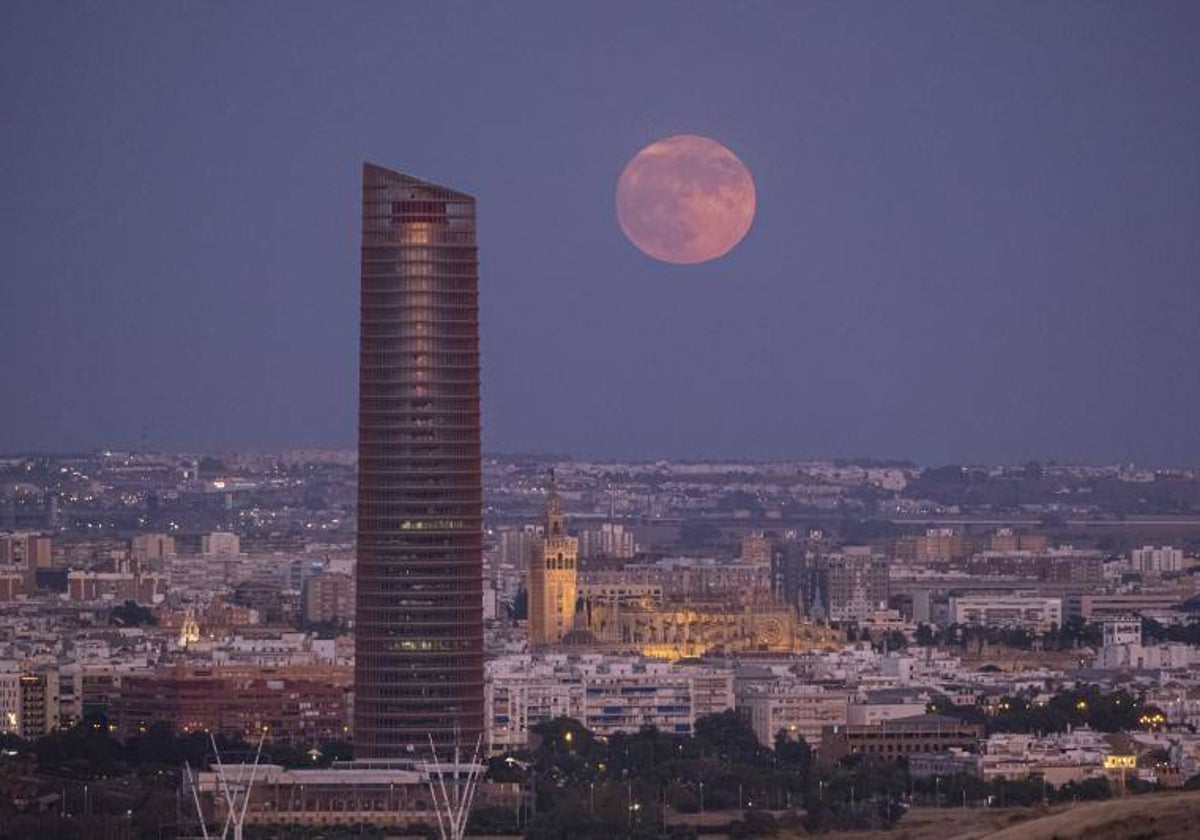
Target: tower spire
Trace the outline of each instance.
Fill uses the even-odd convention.
[[[564,517],[561,501],[558,492],[555,471],[552,467],[548,472],[547,499],[546,524],[546,537],[560,537],[566,535],[563,527]]]

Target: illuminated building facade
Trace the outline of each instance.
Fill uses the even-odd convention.
[[[578,541],[566,534],[564,513],[551,472],[544,537],[541,547],[531,555],[529,575],[529,632],[531,645],[557,644],[574,625],[577,593],[577,563]]]
[[[690,735],[698,718],[735,708],[733,669],[690,663],[671,663],[627,656],[596,653],[540,653],[497,657],[487,662],[488,751],[497,752],[528,747],[533,728],[560,717],[572,717],[595,735],[607,738],[619,732],[635,732],[648,725],[662,732]]]
[[[766,606],[748,609],[721,602],[685,605],[675,603],[646,607],[609,601],[586,605],[587,628],[599,643],[627,650],[636,650],[644,656],[672,660],[716,654],[758,653],[798,653],[835,647],[842,643],[843,637],[839,631],[799,621],[795,612],[789,608]]]
[[[473,197],[366,163],[363,173],[359,438],[356,593],[355,750],[360,759],[408,757],[412,748],[427,753],[430,736],[442,747],[458,742],[473,746],[483,727],[482,485],[480,460],[478,279]]]

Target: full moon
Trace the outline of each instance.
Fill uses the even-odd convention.
[[[624,169],[617,184],[616,203],[619,226],[632,243],[650,257],[675,264],[697,264],[723,257],[741,241],[753,222],[756,204],[755,184],[748,170],[732,151],[712,139],[694,135],[675,135],[655,142],[641,150]]]

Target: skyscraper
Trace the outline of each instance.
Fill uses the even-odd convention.
[[[363,171],[355,701],[355,750],[358,758],[393,758],[427,754],[430,735],[440,747],[459,741],[472,747],[483,726],[482,497],[480,457],[478,283],[473,197],[366,163]]]

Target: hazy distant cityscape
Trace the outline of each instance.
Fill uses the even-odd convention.
[[[481,830],[517,830],[568,817],[551,807],[532,823],[539,773],[525,767],[555,727],[578,726],[582,737],[637,744],[649,727],[672,738],[714,739],[710,722],[732,712],[765,750],[789,739],[811,751],[811,773],[840,791],[844,756],[866,754],[904,768],[903,794],[917,804],[952,796],[967,802],[1002,795],[1037,799],[1177,787],[1200,775],[1200,558],[1200,471],[1046,464],[920,468],[903,462],[592,462],[528,457],[484,457],[485,754],[492,759],[474,810]],[[351,451],[292,451],[274,454],[102,452],[72,455],[10,455],[0,459],[0,722],[13,756],[0,778],[12,818],[32,807],[99,826],[131,819],[142,830],[189,823],[169,784],[144,772],[143,763],[205,753],[207,732],[248,751],[261,735],[269,759],[246,824],[398,826],[429,822],[423,781],[389,782],[391,800],[339,806],[341,792],[316,797],[324,767],[353,756],[356,455]],[[693,831],[745,821],[755,799],[778,817],[804,785],[753,771],[748,764],[629,787],[638,820]],[[860,763],[851,772],[871,798],[820,817],[831,825],[888,825],[890,771]],[[58,732],[111,742],[104,769],[131,768],[108,779],[77,773]],[[552,507],[560,508],[572,562],[544,571]],[[222,819],[215,771],[196,768],[201,807]],[[278,790],[310,790],[283,813]]]

